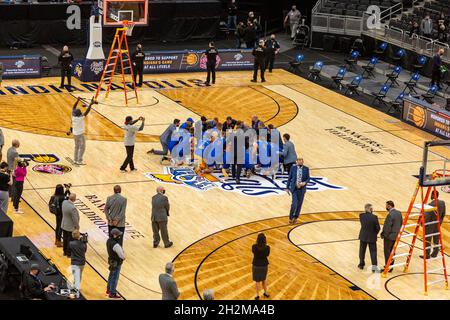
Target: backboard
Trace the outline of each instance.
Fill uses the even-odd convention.
[[[124,20],[132,22],[137,26],[146,26],[148,23],[148,0],[99,0],[99,8],[102,13],[103,17],[103,26],[122,26]]]
[[[428,141],[424,143],[422,166],[419,173],[420,186],[437,186],[450,185],[450,140],[437,140],[435,141]]]

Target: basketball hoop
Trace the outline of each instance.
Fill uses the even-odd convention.
[[[438,169],[434,171],[433,175],[434,179],[439,180],[444,180],[449,178],[450,176],[450,171],[445,169]],[[443,192],[450,193],[450,185],[445,185],[441,187],[441,189]]]
[[[122,21],[123,25],[126,29],[126,36],[131,36],[135,25],[135,23],[127,20]]]

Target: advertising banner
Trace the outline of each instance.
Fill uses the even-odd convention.
[[[405,97],[404,102],[402,115],[402,119],[406,122],[422,129],[430,132],[442,138],[446,139],[450,138],[450,112],[447,111],[438,107],[434,107],[422,100],[416,99],[412,97]]]
[[[25,55],[21,56],[0,56],[0,61],[3,65],[3,79],[9,79],[28,78],[41,77],[41,56],[37,55]]]

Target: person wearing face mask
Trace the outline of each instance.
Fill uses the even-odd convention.
[[[267,50],[266,65],[269,71],[269,73],[273,73],[272,72],[274,65],[276,55],[279,53],[280,49],[280,45],[276,38],[275,34],[270,35],[270,39],[265,42],[265,46]]]
[[[153,239],[153,247],[157,248],[162,237],[166,249],[170,247],[174,244],[169,240],[168,229],[167,227],[170,208],[168,197],[165,194],[165,190],[163,186],[159,186],[156,191],[158,192],[152,198],[152,212],[151,219],[152,223]]]
[[[444,53],[444,49],[439,49],[432,59],[432,75],[431,84],[432,86],[436,85],[440,88],[441,74],[442,60],[441,58]]]
[[[295,39],[296,32],[300,22],[301,18],[301,13],[298,9],[297,11],[296,5],[293,5],[291,10],[288,13],[284,21],[285,25],[289,24],[291,32],[291,40]]]
[[[117,287],[119,279],[122,264],[126,257],[123,248],[120,243],[120,238],[124,235],[119,229],[115,228],[111,230],[111,237],[108,239],[106,244],[108,256],[109,271],[110,271],[108,278],[107,285],[107,289],[106,293],[110,299],[119,299],[123,298],[117,293]]]
[[[72,62],[74,58],[72,54],[69,50],[68,46],[64,46],[63,49],[58,58],[58,61],[61,65],[61,81],[60,88],[64,88],[64,82],[66,76],[67,78],[69,88],[71,85]]]
[[[27,300],[40,299],[45,299],[45,293],[51,291],[55,288],[54,284],[50,284],[48,285],[43,283],[39,276],[40,268],[38,264],[31,264],[30,268],[30,272],[23,275],[20,287],[21,293],[23,298]]]
[[[257,82],[258,69],[260,69],[261,82],[266,82],[264,74],[265,73],[266,49],[264,45],[264,40],[260,40],[259,42],[259,46],[255,48],[254,48],[252,53],[254,57],[254,71],[253,78],[250,82]]]
[[[359,269],[364,269],[365,263],[365,256],[367,245],[369,248],[372,266],[372,271],[374,272],[379,270],[377,266],[377,236],[380,230],[380,225],[377,216],[373,214],[373,206],[370,204],[365,204],[365,212],[360,214],[360,221],[361,227],[359,235],[360,244],[359,255],[360,262],[358,266]]]
[[[394,202],[390,200],[386,202],[386,210],[389,212],[385,220],[381,234],[381,237],[384,241],[384,248],[385,266],[387,265],[391,252],[393,248],[399,232],[402,226],[402,215],[400,211],[395,209]],[[394,260],[393,258],[390,265],[394,264]],[[389,272],[393,271],[392,267]]]
[[[89,113],[94,103],[94,99],[93,97],[89,105],[84,113],[79,109],[77,107],[81,99],[80,96],[73,106],[72,115],[72,125],[67,134],[68,135],[73,134],[75,144],[74,157],[74,165],[86,165],[83,161],[83,157],[86,147],[86,142],[84,134],[85,132],[85,118]]]
[[[216,66],[218,54],[218,51],[214,44],[214,42],[210,42],[209,44],[209,48],[205,51],[205,53],[207,60],[206,66],[207,68],[207,78],[205,84],[210,87],[210,82],[212,78],[212,84],[215,84],[216,78]]]
[[[428,14],[421,22],[420,29],[422,36],[426,37],[427,38],[431,38],[431,36],[433,29],[433,23]]]
[[[142,49],[142,45],[138,44],[136,48],[136,50],[132,55],[131,60],[132,58],[133,70],[134,81],[136,84],[137,75],[139,75],[139,83],[135,85],[142,87],[143,81],[143,72],[144,68],[145,54]]]

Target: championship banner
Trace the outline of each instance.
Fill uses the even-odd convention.
[[[0,56],[0,61],[3,65],[3,79],[33,78],[41,77],[41,56],[37,55],[24,55],[22,56]]]
[[[197,71],[202,71],[206,70],[206,61],[205,50],[198,51],[186,50],[184,51],[161,51],[145,52],[146,56],[144,64],[144,73],[186,72]],[[233,70],[248,70],[253,69],[253,60],[252,50],[247,50],[229,49],[227,50],[219,50],[219,54],[216,65],[218,71]]]
[[[405,97],[403,104],[402,120],[408,123],[432,133],[443,138],[450,138],[450,113],[443,109],[440,109],[429,104],[424,101],[411,97]]]

